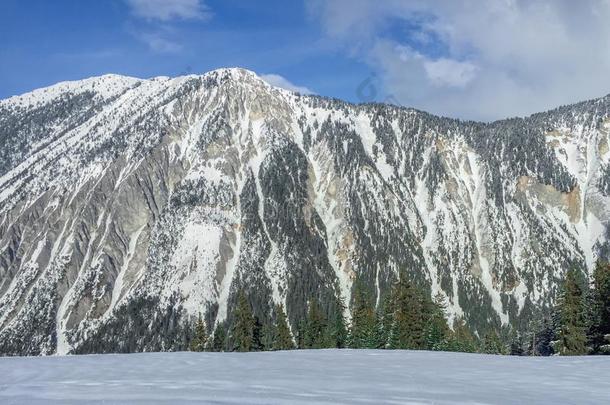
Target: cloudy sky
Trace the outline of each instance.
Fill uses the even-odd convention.
[[[60,81],[111,73],[143,77],[200,73],[219,67],[238,66],[252,69],[275,85],[356,102],[381,101],[413,107],[448,116],[486,121],[511,116],[519,116],[586,99],[610,94],[610,0],[294,0],[249,1],[245,0],[1,0],[0,8],[0,99]]]

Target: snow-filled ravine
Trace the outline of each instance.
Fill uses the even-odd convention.
[[[135,354],[0,358],[0,404],[170,404],[193,403],[265,404],[284,403],[350,404],[413,403],[436,404],[458,403],[479,404],[610,404],[610,357],[565,357],[537,358],[415,351],[336,350],[248,353],[151,353]]]

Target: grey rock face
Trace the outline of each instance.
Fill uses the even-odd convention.
[[[489,324],[522,327],[534,313],[549,310],[564,272],[572,265],[590,271],[598,255],[609,255],[610,215],[610,98],[595,100],[524,118],[485,124],[440,118],[419,111],[384,105],[353,105],[335,100],[295,94],[269,86],[252,73],[241,69],[222,69],[200,76],[141,80],[112,75],[64,83],[0,102],[0,354],[38,354],[181,349],[186,347],[191,320],[201,312],[209,325],[232,322],[231,310],[238,290],[243,288],[260,320],[272,319],[274,304],[284,304],[294,332],[313,297],[330,313],[349,300],[354,279],[364,280],[379,303],[402,270],[433,294],[440,292],[447,298],[450,317],[463,316],[472,328],[482,332]]]

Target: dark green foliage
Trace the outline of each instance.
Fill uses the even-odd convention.
[[[524,349],[525,343],[522,334],[517,331],[513,331],[510,337],[509,350],[509,354],[515,356],[521,356],[526,354]]]
[[[305,327],[303,343],[303,347],[309,349],[316,349],[325,348],[327,345],[327,320],[325,316],[322,312],[317,301],[315,299],[310,301],[307,315],[307,319]]]
[[[252,343],[250,351],[263,351],[271,347],[267,345],[268,340],[268,336],[264,336],[269,334],[268,327],[263,325],[258,317],[254,316],[254,321],[252,333]]]
[[[231,332],[232,350],[244,352],[250,351],[254,349],[255,341],[255,331],[256,321],[252,313],[250,305],[244,292],[240,291],[238,295],[237,307],[234,310],[234,322]]]
[[[541,320],[535,320],[530,323],[529,332],[526,336],[527,340],[524,345],[526,354],[534,356],[549,356],[554,354],[553,342],[556,340],[555,329],[552,320],[546,317]]]
[[[210,351],[219,352],[225,351],[227,343],[226,326],[224,323],[219,323],[216,327],[213,334],[209,347]]]
[[[582,280],[579,280],[579,271],[572,269],[567,272],[558,301],[557,306],[558,323],[556,332],[558,340],[555,345],[556,351],[563,355],[581,355],[587,353],[587,347],[585,301],[585,295],[582,285]]]
[[[376,311],[375,322],[375,348],[384,349],[388,347],[391,329],[392,329],[393,319],[393,313],[392,298],[390,294],[387,294],[383,300],[380,308]]]
[[[463,318],[459,318],[454,321],[453,330],[442,350],[449,351],[464,352],[473,353],[477,351],[477,340],[470,331]]]
[[[201,352],[205,350],[208,338],[207,339],[207,334],[205,325],[200,313],[197,321],[195,325],[194,335],[190,343],[189,349],[192,351]]]
[[[427,305],[424,294],[403,276],[394,288],[392,301],[393,309],[393,320],[389,340],[389,347],[393,349],[426,349],[426,330],[427,324],[426,313]]]
[[[299,349],[305,349],[305,339],[307,328],[307,320],[305,319],[301,319],[298,324],[297,331],[297,336],[296,341],[298,350]]]
[[[295,348],[295,347],[287,320],[286,314],[282,305],[276,306],[276,314],[275,329],[273,345],[273,350],[290,350]]]
[[[373,348],[377,347],[376,320],[374,305],[370,296],[360,281],[355,284],[352,301],[352,319],[349,334],[349,348]]]
[[[496,330],[491,329],[487,331],[482,340],[481,345],[481,352],[488,354],[508,354],[507,348],[502,341],[499,334]]]
[[[337,304],[333,308],[329,320],[326,333],[326,341],[327,347],[334,348],[343,348],[347,346],[348,336],[348,331],[346,325],[345,318],[343,314],[345,308],[341,300],[338,300]]]
[[[592,348],[595,353],[599,353],[610,354],[610,324],[610,263],[598,261],[593,274],[593,285],[590,293],[589,306],[590,312],[589,321],[589,341]]]
[[[434,301],[429,303],[427,315],[428,317],[425,331],[426,343],[426,348],[429,350],[443,350],[451,332],[450,328],[448,326],[445,313],[446,307],[444,298],[440,293],[435,297]]]
[[[74,349],[73,354],[100,353],[128,353],[140,351],[182,351],[188,349],[192,334],[190,322],[182,318],[183,310],[176,296],[172,295],[166,306],[159,309],[159,299],[144,297],[132,300],[117,309],[112,319],[100,327],[93,333],[81,337],[76,335],[76,339],[82,339],[82,343]]]

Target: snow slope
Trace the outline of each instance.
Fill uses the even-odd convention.
[[[603,357],[561,357],[541,358],[416,351],[333,350],[248,353],[155,353],[120,355],[61,356],[33,358],[0,358],[0,404],[176,404],[180,403],[257,404],[474,404],[610,404],[610,361]]]

